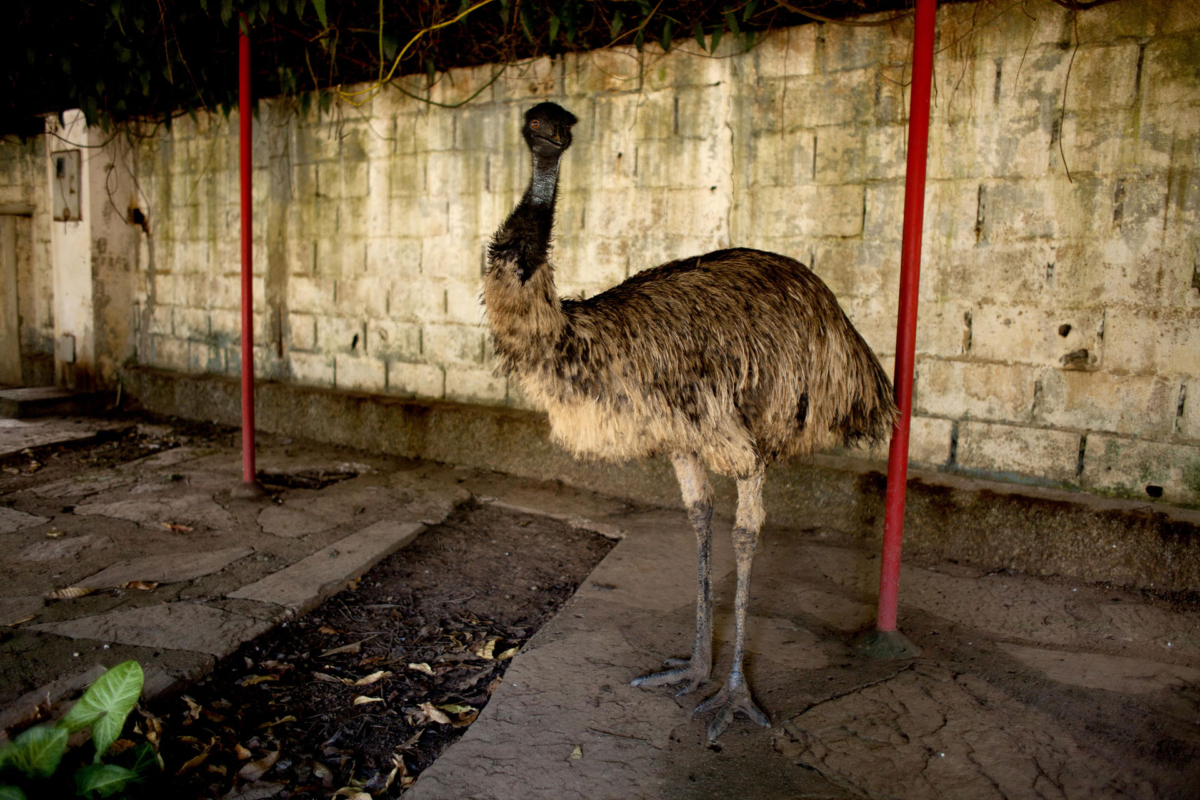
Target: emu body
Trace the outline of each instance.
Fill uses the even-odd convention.
[[[590,299],[560,299],[549,259],[560,155],[570,146],[574,116],[555,104],[543,103],[527,111],[523,133],[533,155],[532,178],[522,201],[498,230],[490,248],[483,295],[494,345],[503,368],[534,403],[548,412],[553,438],[577,456],[621,461],[665,452],[671,457],[698,542],[697,634],[691,660],[674,662],[675,668],[634,681],[643,686],[688,682],[683,691],[695,689],[711,672],[711,585],[710,572],[712,492],[704,467],[738,479],[739,501],[733,536],[738,568],[735,662],[723,688],[698,710],[719,709],[708,734],[715,739],[738,710],[764,725],[766,718],[751,699],[741,670],[751,562],[763,520],[761,497],[764,466],[774,460],[802,456],[834,443],[885,439],[896,415],[890,381],[823,281],[803,265],[782,255],[746,249],[722,250],[649,269]]]

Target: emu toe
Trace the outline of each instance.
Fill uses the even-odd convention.
[[[734,719],[736,713],[740,712],[752,721],[764,727],[770,727],[769,717],[754,703],[744,682],[731,688],[727,683],[713,696],[699,705],[693,710],[693,714],[704,713],[716,710],[716,714],[707,731],[708,742],[714,742]]]
[[[670,658],[665,661],[666,665],[673,668],[661,672],[651,673],[632,680],[632,686],[643,688],[647,688],[688,682],[675,694],[679,696],[693,692],[709,677],[710,668],[703,668],[699,666],[693,666],[693,659],[686,659]]]

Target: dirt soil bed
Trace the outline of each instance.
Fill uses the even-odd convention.
[[[396,797],[463,732],[484,706],[514,655],[560,608],[613,545],[610,540],[550,519],[470,503],[306,616],[245,645],[203,682],[155,709],[164,722],[163,755],[169,776],[164,796],[176,798],[324,798],[345,787],[342,796]]]

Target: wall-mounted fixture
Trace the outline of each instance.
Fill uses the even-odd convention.
[[[67,150],[52,152],[53,174],[52,184],[54,221],[81,221],[81,211],[80,150]]]

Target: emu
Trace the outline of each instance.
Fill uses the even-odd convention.
[[[667,659],[668,670],[636,678],[633,685],[645,687],[685,683],[679,694],[693,691],[711,675],[712,661],[711,523],[714,493],[704,466],[737,479],[738,503],[732,536],[736,559],[736,633],[733,665],[721,689],[695,711],[717,710],[707,732],[714,741],[739,711],[764,727],[770,722],[753,700],[742,669],[752,559],[764,517],[762,494],[765,465],[777,460],[808,455],[817,447],[887,438],[897,413],[888,376],[824,283],[805,266],[785,256],[748,249],[726,249],[657,266],[589,299],[559,299],[549,258],[561,156],[571,144],[576,117],[558,105],[546,101],[526,111],[522,134],[532,154],[532,176],[524,197],[493,236],[482,290],[487,321],[502,370],[549,416],[553,438],[576,456],[621,461],[662,453],[670,455],[698,545],[696,633],[691,659]]]

